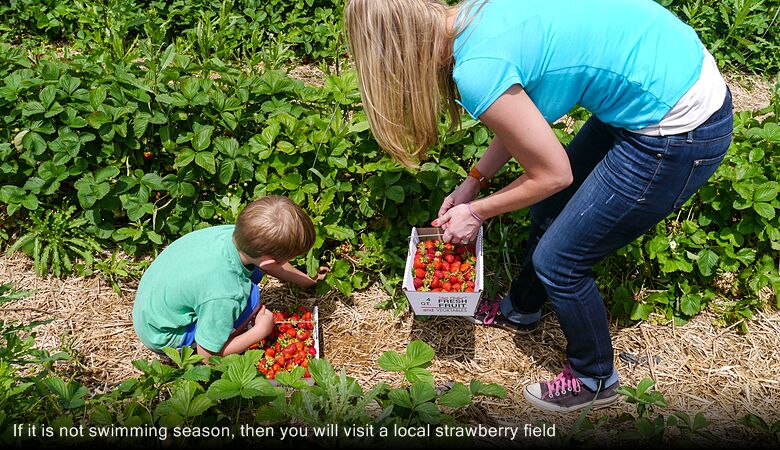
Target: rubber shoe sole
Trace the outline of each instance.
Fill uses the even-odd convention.
[[[616,388],[610,388],[598,395],[595,400],[591,399],[571,406],[563,406],[552,402],[546,401],[538,396],[538,394],[531,391],[540,384],[526,385],[523,392],[526,400],[530,403],[538,408],[548,411],[566,413],[583,409],[588,407],[592,404],[592,409],[597,409],[606,407],[617,401],[619,397]],[[585,387],[582,392],[586,392]],[[602,393],[607,396],[602,397]]]

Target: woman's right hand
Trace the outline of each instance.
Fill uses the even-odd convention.
[[[438,212],[438,216],[439,218],[452,208],[460,204],[468,203],[475,200],[480,190],[480,183],[475,177],[468,176],[454,191],[445,198]],[[441,228],[446,229],[446,223]]]

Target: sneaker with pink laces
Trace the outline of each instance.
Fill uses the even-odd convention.
[[[612,403],[618,399],[617,389],[621,383],[616,382],[598,392],[591,391],[576,377],[568,364],[562,372],[553,380],[534,384],[526,385],[524,389],[524,397],[532,404],[544,410],[559,412],[568,412],[578,410],[586,407],[593,403],[594,408],[603,407]]]

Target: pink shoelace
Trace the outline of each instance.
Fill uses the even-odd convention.
[[[570,366],[566,365],[564,369],[554,380],[546,382],[549,398],[552,398],[556,396],[564,395],[567,391],[579,393],[581,390],[581,383],[571,370]]]

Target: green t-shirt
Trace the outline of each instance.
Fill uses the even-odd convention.
[[[251,272],[241,263],[238,251],[232,240],[234,225],[223,225],[194,231],[176,240],[163,250],[142,276],[136,295],[133,310],[133,326],[141,340],[148,348],[159,351],[165,346],[176,348],[180,346],[187,326],[198,321],[194,341],[213,354],[221,350],[233,329],[233,324],[246,306],[252,283],[250,279]]]

